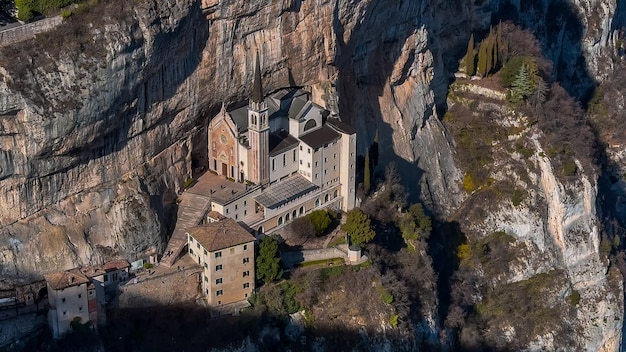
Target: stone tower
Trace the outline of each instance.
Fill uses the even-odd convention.
[[[248,173],[250,181],[259,184],[265,184],[269,182],[269,132],[268,109],[267,105],[264,101],[263,89],[262,88],[259,56],[257,51],[253,87],[248,107],[248,138],[250,147],[249,151],[248,162],[249,171]]]

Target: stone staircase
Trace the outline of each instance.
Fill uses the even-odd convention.
[[[181,200],[177,214],[177,222],[175,228],[166,248],[163,256],[160,261],[160,264],[169,267],[173,266],[187,243],[186,229],[200,224],[207,213],[211,205],[210,197],[186,192],[181,195]]]

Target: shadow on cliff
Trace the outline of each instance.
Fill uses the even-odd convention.
[[[391,330],[383,334],[363,329],[352,329],[339,323],[328,327],[321,324],[303,324],[298,328],[288,329],[286,316],[277,316],[263,309],[245,310],[236,316],[226,315],[212,319],[213,310],[193,304],[176,304],[167,306],[152,303],[146,298],[145,308],[125,308],[110,313],[107,319],[107,326],[99,330],[98,334],[87,331],[68,335],[60,341],[52,341],[49,331],[42,331],[25,345],[24,351],[93,351],[103,347],[103,351],[204,351],[218,349],[229,349],[236,350],[245,343],[255,346],[257,351],[347,351],[351,350],[368,351],[376,351],[376,347],[372,346],[372,342],[390,341],[394,346],[405,346],[407,339]]]
[[[543,1],[521,1],[519,10],[510,1],[502,1],[502,5],[492,15],[492,26],[501,21],[510,21],[525,29],[532,31],[541,43],[544,56],[551,60],[554,66],[554,80],[559,82],[562,87],[573,97],[577,99],[585,107],[593,95],[596,82],[588,70],[586,61],[582,48],[584,36],[584,26],[579,14],[571,0],[549,1],[545,8]]]
[[[390,93],[385,91],[394,69],[395,64],[402,55],[403,43],[414,33],[415,25],[411,18],[418,15],[420,5],[416,2],[404,1],[396,4],[398,16],[395,23],[381,22],[381,13],[386,13],[389,5],[385,0],[372,0],[362,12],[365,16],[355,26],[348,41],[343,41],[345,29],[342,25],[338,7],[335,8],[333,23],[340,55],[335,62],[339,69],[338,79],[339,107],[342,118],[355,126],[359,125],[367,127],[358,129],[358,153],[362,156],[374,141],[374,137],[377,131],[379,135],[380,163],[374,171],[374,179],[382,177],[386,164],[394,163],[408,191],[409,201],[416,202],[419,198],[420,190],[419,186],[423,171],[417,166],[417,162],[409,162],[394,152],[392,139],[393,128],[384,121],[379,98]],[[382,26],[389,26],[387,29],[394,34],[383,34]],[[412,63],[410,58],[406,64]],[[357,122],[364,119],[365,123]],[[407,153],[412,155],[412,150]]]

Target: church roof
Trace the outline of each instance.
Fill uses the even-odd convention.
[[[286,130],[282,129],[281,130],[274,132],[269,135],[269,140],[270,146],[269,150],[269,155],[273,157],[282,153],[286,151],[294,148],[299,145],[299,141],[294,137],[289,134]]]
[[[192,227],[186,231],[208,251],[212,252],[255,241],[255,237],[253,236],[234,220],[230,218],[226,218],[219,221]]]
[[[269,186],[258,196],[255,199],[258,203],[267,208],[274,209],[295,199],[319,188],[319,187],[309,181],[299,173],[284,180]]]
[[[300,136],[300,140],[308,145],[313,149],[317,149],[322,146],[329,144],[339,139],[341,135],[334,130],[326,124],[320,128],[306,134]]]
[[[329,113],[325,109],[309,100],[309,93],[299,88],[284,88],[277,91],[266,98],[264,100],[268,108],[268,115],[270,120],[277,118],[288,118],[297,120],[314,118],[322,114],[325,118]],[[248,105],[243,105],[228,111],[240,134],[248,130]],[[251,97],[252,101],[257,98]]]
[[[353,127],[346,123],[341,121],[341,120],[334,118],[330,118],[326,121],[338,131],[346,134],[351,135],[356,133],[356,131]]]

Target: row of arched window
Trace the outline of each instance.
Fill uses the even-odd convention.
[[[305,209],[302,205],[297,212],[295,209],[292,213],[288,213],[278,218],[278,224],[279,226],[292,220],[299,216],[303,215],[305,213]],[[326,194],[324,197],[324,203],[325,203],[329,202],[330,198],[330,194]],[[320,205],[320,200],[318,197],[315,202],[315,208],[318,208]],[[335,190],[333,194],[333,199],[337,198],[338,196],[338,190]]]

